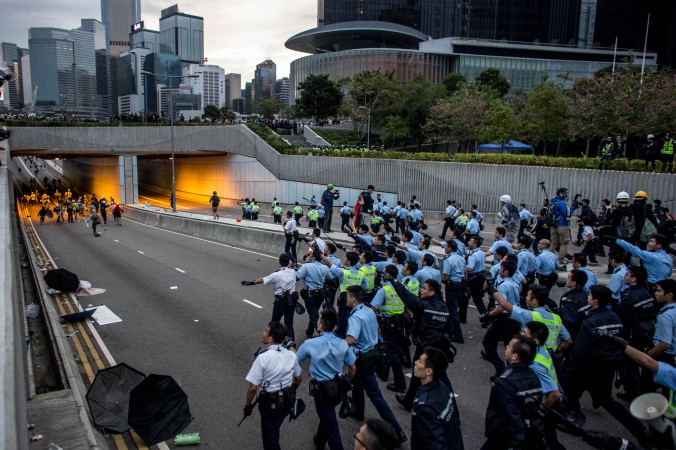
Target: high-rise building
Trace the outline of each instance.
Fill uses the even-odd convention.
[[[268,59],[256,66],[254,79],[253,82],[253,101],[259,101],[274,98],[274,87],[276,79],[276,65],[272,60]]]
[[[204,49],[203,18],[193,15],[185,14],[179,11],[178,5],[174,5],[161,11],[159,40],[161,53],[167,53],[178,55],[184,63],[191,64],[202,64],[204,61]]]
[[[186,77],[183,81],[191,87],[192,94],[201,96],[201,106],[197,109],[204,110],[205,105],[213,105],[220,108],[226,105],[225,72],[221,67],[214,65],[192,64],[183,70],[183,75]],[[199,75],[195,78],[186,78],[193,75]]]
[[[155,74],[155,76],[149,75],[145,77],[148,111],[151,113],[157,113],[167,115],[166,102],[157,96],[160,92],[163,96],[166,89],[167,95],[170,89],[178,89],[180,85],[181,67],[181,60],[179,56],[171,54],[151,53],[145,57],[143,64],[143,71],[149,72]],[[163,89],[158,88],[163,85]]]
[[[24,108],[28,113],[33,100],[33,94],[30,69],[30,56],[27,51],[26,54],[22,56],[21,61],[21,76],[23,97],[22,98]]]
[[[4,84],[4,102],[4,106],[16,111],[23,109],[23,98],[24,94],[23,89],[22,72],[22,57],[28,54],[28,49],[22,48],[13,43],[2,42],[0,45],[0,62],[7,66],[8,72],[12,75],[12,79]]]
[[[73,111],[75,104],[75,87],[73,66],[74,42],[70,39],[68,30],[53,28],[29,28],[29,43],[31,82],[33,88],[37,86],[38,90],[38,95],[35,101],[37,109],[41,111],[64,112]]]
[[[241,74],[230,73],[225,75],[226,95],[226,104],[230,106],[234,111],[235,109],[234,100],[241,98]]]
[[[252,82],[246,82],[242,93],[242,97],[244,100],[244,114],[251,114],[253,111],[253,79]]]
[[[108,83],[111,101],[115,111],[117,107],[117,82],[116,78],[117,70],[116,66],[118,55],[130,49],[129,36],[132,25],[141,21],[141,0],[101,0],[101,15],[106,34],[106,49],[108,60]]]
[[[118,113],[137,114],[145,113],[148,109],[146,90],[146,83],[151,77],[142,73],[146,57],[152,53],[149,49],[141,48],[135,48],[121,54],[117,65],[118,93]]]
[[[279,100],[284,108],[290,106],[290,86],[288,77],[283,77],[275,82],[275,99]]]
[[[129,36],[130,44],[130,48],[143,48],[151,50],[151,52],[159,52],[159,33],[158,31],[142,28],[136,30],[131,32]]]
[[[110,115],[112,111],[111,99],[108,88],[106,45],[105,28],[101,21],[94,19],[81,19],[81,27],[77,30],[85,32],[86,34],[80,33],[80,38],[87,49],[76,46],[76,50],[79,55],[76,59],[82,59],[82,63],[76,61],[76,64],[85,65],[79,69],[81,70],[85,67],[89,78],[93,74],[95,85],[94,91],[90,92],[91,88],[87,85],[89,90],[85,94],[92,97],[96,95],[96,100],[99,104],[94,106],[100,106],[102,114]],[[92,65],[91,54],[93,50],[94,61]]]

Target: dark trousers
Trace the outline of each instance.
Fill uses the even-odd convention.
[[[323,303],[324,299],[320,291],[315,291],[311,293],[308,293],[308,297],[305,301],[305,305],[309,318],[308,325],[306,329],[306,336],[311,338],[316,330],[316,326],[319,318],[319,310]]]
[[[346,297],[346,293],[340,293],[337,303],[338,321],[336,330],[335,334],[340,337],[344,339],[346,336],[348,322],[348,318],[350,309],[347,305]]]
[[[316,228],[317,226],[317,221],[315,220],[308,220],[308,227],[311,228]]]
[[[94,235],[95,233],[96,235],[96,230],[97,226],[101,223],[98,221],[92,221],[91,223]]]
[[[341,215],[341,231],[347,233],[352,232],[353,230],[350,224],[350,216],[348,215]]]
[[[471,297],[475,304],[480,315],[486,313],[486,308],[483,302],[483,291],[484,278],[480,276],[474,276],[469,279],[468,284],[471,293]],[[461,323],[466,323],[468,306],[469,298],[462,296],[459,306],[459,319]]]
[[[270,411],[259,406],[259,408],[261,419],[261,431],[264,450],[280,450],[279,440],[280,434],[280,428],[285,418],[288,414],[288,410],[274,411]]]
[[[410,383],[404,398],[404,404],[407,408],[411,408],[416,395],[418,389],[422,384],[419,378],[413,376]],[[448,377],[446,372],[443,372],[439,378],[439,380],[447,386],[454,392],[449,378]],[[424,352],[425,347],[421,346],[416,346],[413,360],[414,362],[418,360]]]
[[[639,440],[645,439],[646,429],[642,423],[631,415],[629,411],[612,397],[612,387],[616,370],[620,362],[610,361],[595,361],[577,366],[571,378],[568,386],[563,386],[568,398],[570,408],[576,412],[580,411],[579,400],[585,391],[589,392],[592,398],[592,405],[595,409],[602,407],[635,436]]]
[[[281,224],[282,222],[282,216],[280,215],[273,215],[274,221],[273,223],[277,223]]]
[[[397,432],[402,432],[402,427],[398,422],[386,401],[382,395],[375,373],[375,366],[372,364],[363,364],[360,356],[356,363],[356,373],[353,379],[353,399],[355,406],[355,415],[359,417],[363,417],[365,408],[365,395],[368,397],[382,419],[391,424]]]
[[[100,214],[104,224],[107,224],[107,214],[105,209],[101,208]]]
[[[597,253],[595,240],[591,239],[582,249],[582,253],[586,255],[590,263],[597,263],[596,255]]]
[[[402,233],[406,230],[406,226],[405,219],[397,218],[395,220],[395,233]]]
[[[302,214],[296,214],[294,215],[295,221],[296,221],[299,226],[300,224],[300,219],[302,218]]]
[[[283,316],[284,320],[284,326],[286,327],[288,336],[295,341],[295,336],[293,324],[293,320],[295,311],[294,307],[289,305],[289,304],[285,299],[281,299],[276,296],[273,305],[272,317],[271,321],[279,321]]]
[[[547,288],[548,295],[551,290],[553,286],[558,279],[558,276],[556,272],[551,273],[553,274],[546,275],[538,274],[537,277],[539,285],[541,285]]]
[[[329,207],[325,207],[325,216],[323,222],[323,231],[330,231],[331,229],[332,218],[333,212],[333,208]]]
[[[440,236],[442,240],[443,240],[447,239],[445,237],[448,230],[450,228],[452,229],[454,224],[454,220],[451,218],[446,218],[444,222],[444,224],[441,235]]]
[[[494,367],[497,375],[501,374],[505,368],[505,363],[498,353],[497,348],[500,341],[507,345],[514,335],[519,333],[520,326],[518,322],[508,318],[506,314],[500,314],[491,324],[488,328],[485,334],[482,342],[487,359]]]
[[[456,341],[464,342],[464,340],[460,323],[459,310],[459,304],[463,301],[463,297],[465,297],[465,288],[464,284],[453,283],[445,286],[446,303],[449,313],[449,317],[452,330],[451,337]],[[465,320],[466,318],[466,308],[465,310]]]
[[[294,236],[287,234],[286,236],[286,240],[284,252],[289,258],[293,264],[297,264],[296,251],[297,253],[296,246],[296,242]]]
[[[666,171],[672,172],[673,168],[674,155],[672,154],[662,154],[661,157],[663,172],[668,172]]]
[[[326,442],[331,450],[343,450],[343,448],[335,410],[337,406],[325,402],[316,396],[314,398],[317,415],[320,421],[316,435],[316,443],[319,448],[324,448]]]
[[[388,354],[387,354],[389,365],[392,371],[394,383],[398,386],[405,387],[406,383],[402,363],[403,351],[401,343],[404,338],[405,340],[402,329],[398,329],[388,328],[384,323],[381,327],[381,332],[383,340],[386,344]]]

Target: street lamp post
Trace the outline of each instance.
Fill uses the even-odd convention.
[[[173,93],[173,82],[170,81],[170,87],[168,99],[169,103],[171,136],[171,173],[172,177],[171,196],[171,204],[172,212],[176,213],[176,189],[175,166],[175,148],[174,125],[174,116]],[[156,77],[161,76],[172,80],[176,78],[182,79],[183,78],[198,78],[200,75],[160,75],[146,71],[141,71],[141,74]],[[147,95],[147,82],[146,84],[145,94]]]
[[[367,148],[370,149],[370,145],[371,125],[371,108],[370,108],[363,106],[359,106],[358,109],[363,109],[367,110],[368,114],[367,129]]]

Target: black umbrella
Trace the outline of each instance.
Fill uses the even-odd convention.
[[[128,425],[150,446],[171,438],[182,432],[192,419],[189,409],[187,396],[171,376],[150,374],[147,378],[137,385],[130,394],[128,418]]]
[[[124,363],[115,366],[99,371],[87,393],[86,397],[92,416],[95,425],[99,426],[111,431],[122,433],[130,428],[127,421],[130,391],[145,378],[145,374],[140,372]]]
[[[66,293],[75,292],[79,287],[79,280],[76,274],[60,268],[58,269],[49,270],[44,277],[45,283],[51,288]]]
[[[68,322],[76,322],[87,318],[92,316],[95,312],[97,308],[89,309],[88,310],[80,311],[70,314],[61,315],[60,317],[64,320]]]

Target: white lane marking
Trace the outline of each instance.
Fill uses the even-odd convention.
[[[184,270],[177,268],[174,269],[182,273],[186,273]]]
[[[171,286],[170,288],[171,290],[175,290],[178,289],[178,286]]]
[[[145,253],[142,251],[138,251],[138,253],[143,254]]]
[[[262,253],[233,246],[209,240],[172,231],[149,225],[136,221],[132,219],[125,219],[131,222],[147,227],[169,233],[179,235],[184,237],[193,239],[209,243],[215,245],[221,246],[233,249],[266,257],[273,259],[278,259],[280,256],[272,256],[268,254]]]
[[[243,299],[242,301],[251,305],[259,309],[262,309],[262,306],[259,305],[246,299]]]
[[[120,243],[119,242],[119,241],[115,239],[114,238],[114,242]]]

